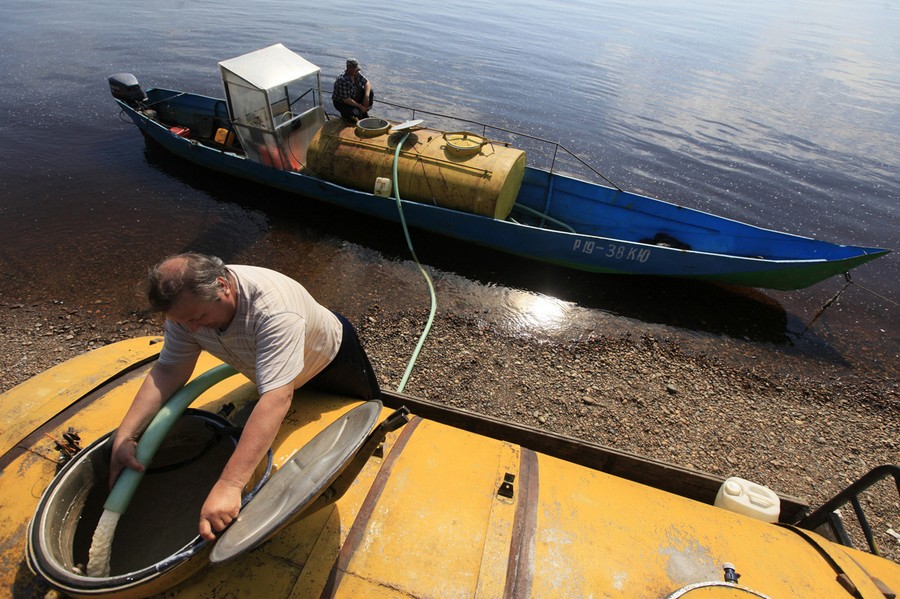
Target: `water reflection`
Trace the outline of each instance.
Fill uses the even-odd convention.
[[[507,306],[511,311],[519,316],[517,324],[523,331],[528,330],[543,332],[559,330],[571,309],[571,305],[567,303],[554,298],[538,294],[520,294]]]

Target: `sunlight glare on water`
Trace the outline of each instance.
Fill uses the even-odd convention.
[[[571,306],[568,302],[564,302],[557,299],[539,294],[523,294],[515,295],[510,301],[508,307],[516,317],[518,321],[518,325],[522,331],[557,331],[565,321]]]

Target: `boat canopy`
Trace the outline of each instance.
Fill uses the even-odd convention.
[[[309,139],[325,121],[321,100],[320,69],[280,43],[218,63],[225,93],[231,122],[249,158],[266,165],[291,170],[298,170],[304,161]]]
[[[235,58],[219,62],[223,80],[227,83],[232,76],[249,85],[265,91],[311,75],[318,75],[320,68],[288,49],[282,44],[276,44]]]

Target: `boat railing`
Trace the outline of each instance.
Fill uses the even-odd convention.
[[[546,139],[526,133],[492,125],[473,120],[412,107],[378,98],[378,104],[392,107],[392,108],[408,112],[410,121],[426,115],[454,123],[462,123],[479,128],[482,136],[495,143],[503,143],[509,146],[509,143],[495,138],[491,133],[507,135],[522,139],[526,139],[544,146],[550,155],[547,171],[552,174],[557,165],[561,153],[569,157],[609,185],[619,191],[623,190],[599,170],[574,152],[558,142]]]

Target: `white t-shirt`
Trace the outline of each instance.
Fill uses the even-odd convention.
[[[170,364],[196,358],[202,349],[224,361],[255,382],[260,394],[294,381],[297,387],[307,382],[327,366],[337,354],[342,339],[342,324],[333,313],[318,303],[301,284],[280,273],[264,268],[241,265],[227,265],[235,281],[237,305],[234,319],[224,331],[202,327],[192,334],[185,326],[166,320],[165,340],[159,359],[160,364]]]

